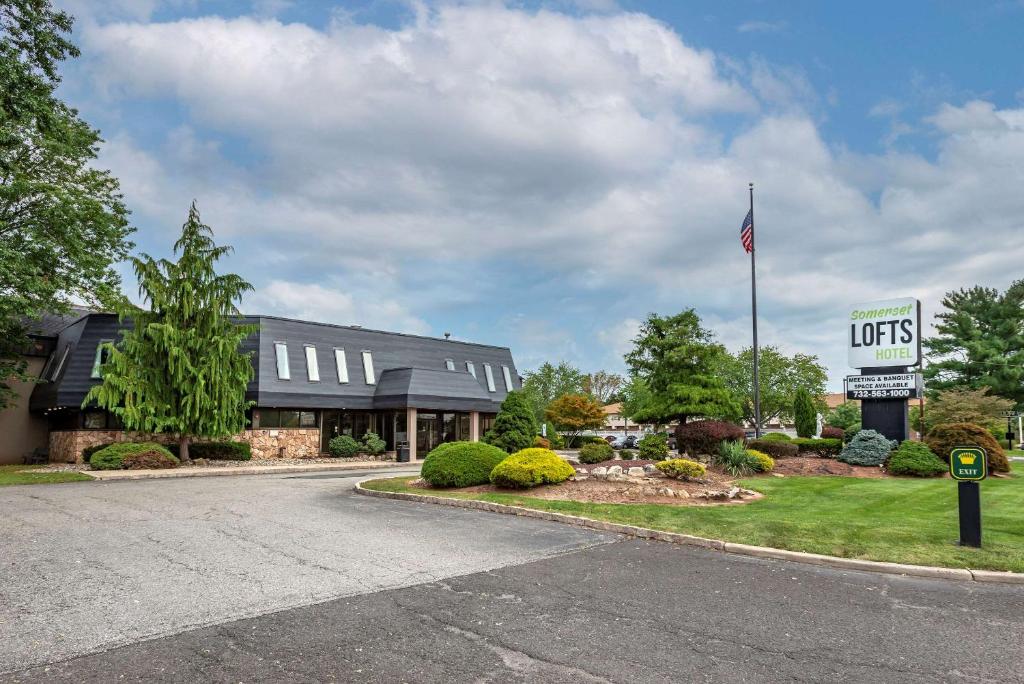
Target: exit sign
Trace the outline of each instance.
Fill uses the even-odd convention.
[[[950,464],[950,472],[953,479],[964,481],[979,481],[986,478],[987,474],[986,452],[982,448],[974,447],[956,447],[951,451]]]

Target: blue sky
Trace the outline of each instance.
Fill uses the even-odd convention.
[[[930,321],[943,292],[978,283],[1004,288],[1020,270],[1024,126],[1024,65],[1013,48],[1024,19],[1022,3],[612,2],[445,3],[132,0],[98,3],[62,0],[79,19],[75,35],[84,57],[65,67],[62,94],[104,133],[101,162],[120,176],[142,251],[165,255],[193,197],[218,237],[237,248],[228,265],[257,287],[243,309],[511,345],[521,370],[563,358],[587,370],[622,370],[621,356],[644,315],[695,307],[726,345],[736,350],[749,340],[749,265],[737,241],[749,180],[757,185],[762,342],[821,356],[839,387],[845,368],[843,308],[854,301],[917,295]]]

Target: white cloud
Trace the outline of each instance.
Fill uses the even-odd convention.
[[[788,22],[783,20],[775,21],[753,20],[744,22],[737,26],[737,31],[741,33],[777,33],[785,31],[788,27]]]
[[[934,158],[898,153],[855,155],[825,140],[810,113],[818,98],[802,73],[757,59],[735,70],[715,54],[688,46],[670,28],[642,14],[570,15],[485,4],[419,8],[415,20],[394,30],[359,23],[341,14],[325,31],[270,19],[208,17],[153,24],[127,22],[93,27],[84,34],[99,97],[113,108],[124,99],[173,99],[189,119],[157,145],[114,133],[102,157],[123,181],[127,200],[139,215],[176,229],[194,196],[208,221],[233,244],[260,291],[257,301],[283,314],[387,326],[426,326],[424,309],[486,298],[495,311],[518,311],[538,296],[560,297],[566,292],[522,295],[523,285],[547,278],[583,299],[614,291],[626,301],[610,321],[659,306],[666,313],[692,305],[725,331],[748,323],[749,263],[739,247],[738,228],[746,210],[748,181],[756,182],[761,304],[766,343],[822,354],[842,374],[841,342],[821,330],[846,302],[907,294],[922,296],[930,313],[943,291],[978,282],[1006,286],[1024,244],[1020,187],[1024,179],[1024,110],[1001,110],[986,101],[942,105],[925,123],[939,151]],[[578,326],[561,323],[556,305],[544,320],[526,317],[528,355],[575,355],[584,364],[622,345],[608,332],[583,341]],[[366,309],[353,292],[371,292],[375,282],[387,282],[382,305]],[[244,142],[241,158],[220,141]],[[872,114],[896,117],[897,109],[880,105]],[[590,304],[593,317],[607,316],[599,304]]]

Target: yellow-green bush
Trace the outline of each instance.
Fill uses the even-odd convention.
[[[510,455],[494,467],[490,474],[490,480],[495,486],[515,488],[526,488],[544,484],[555,484],[563,482],[575,474],[575,469],[551,450],[540,448],[527,448]]]
[[[768,455],[762,452],[748,448],[747,454],[753,458],[757,463],[757,472],[767,473],[772,471],[774,467],[774,460]]]
[[[655,467],[667,476],[672,478],[689,480],[703,478],[707,472],[705,466],[700,463],[687,459],[683,459],[679,458],[662,461],[655,464]]]

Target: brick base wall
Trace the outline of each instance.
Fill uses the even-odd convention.
[[[251,444],[253,459],[287,458],[314,458],[319,456],[320,442],[319,429],[265,429],[247,430],[231,439],[235,441],[244,441]],[[163,444],[177,443],[177,438],[167,434],[151,435],[112,430],[75,430],[71,431],[52,431],[49,437],[49,458],[51,462],[80,463],[82,451],[91,446],[119,442],[153,441]]]

